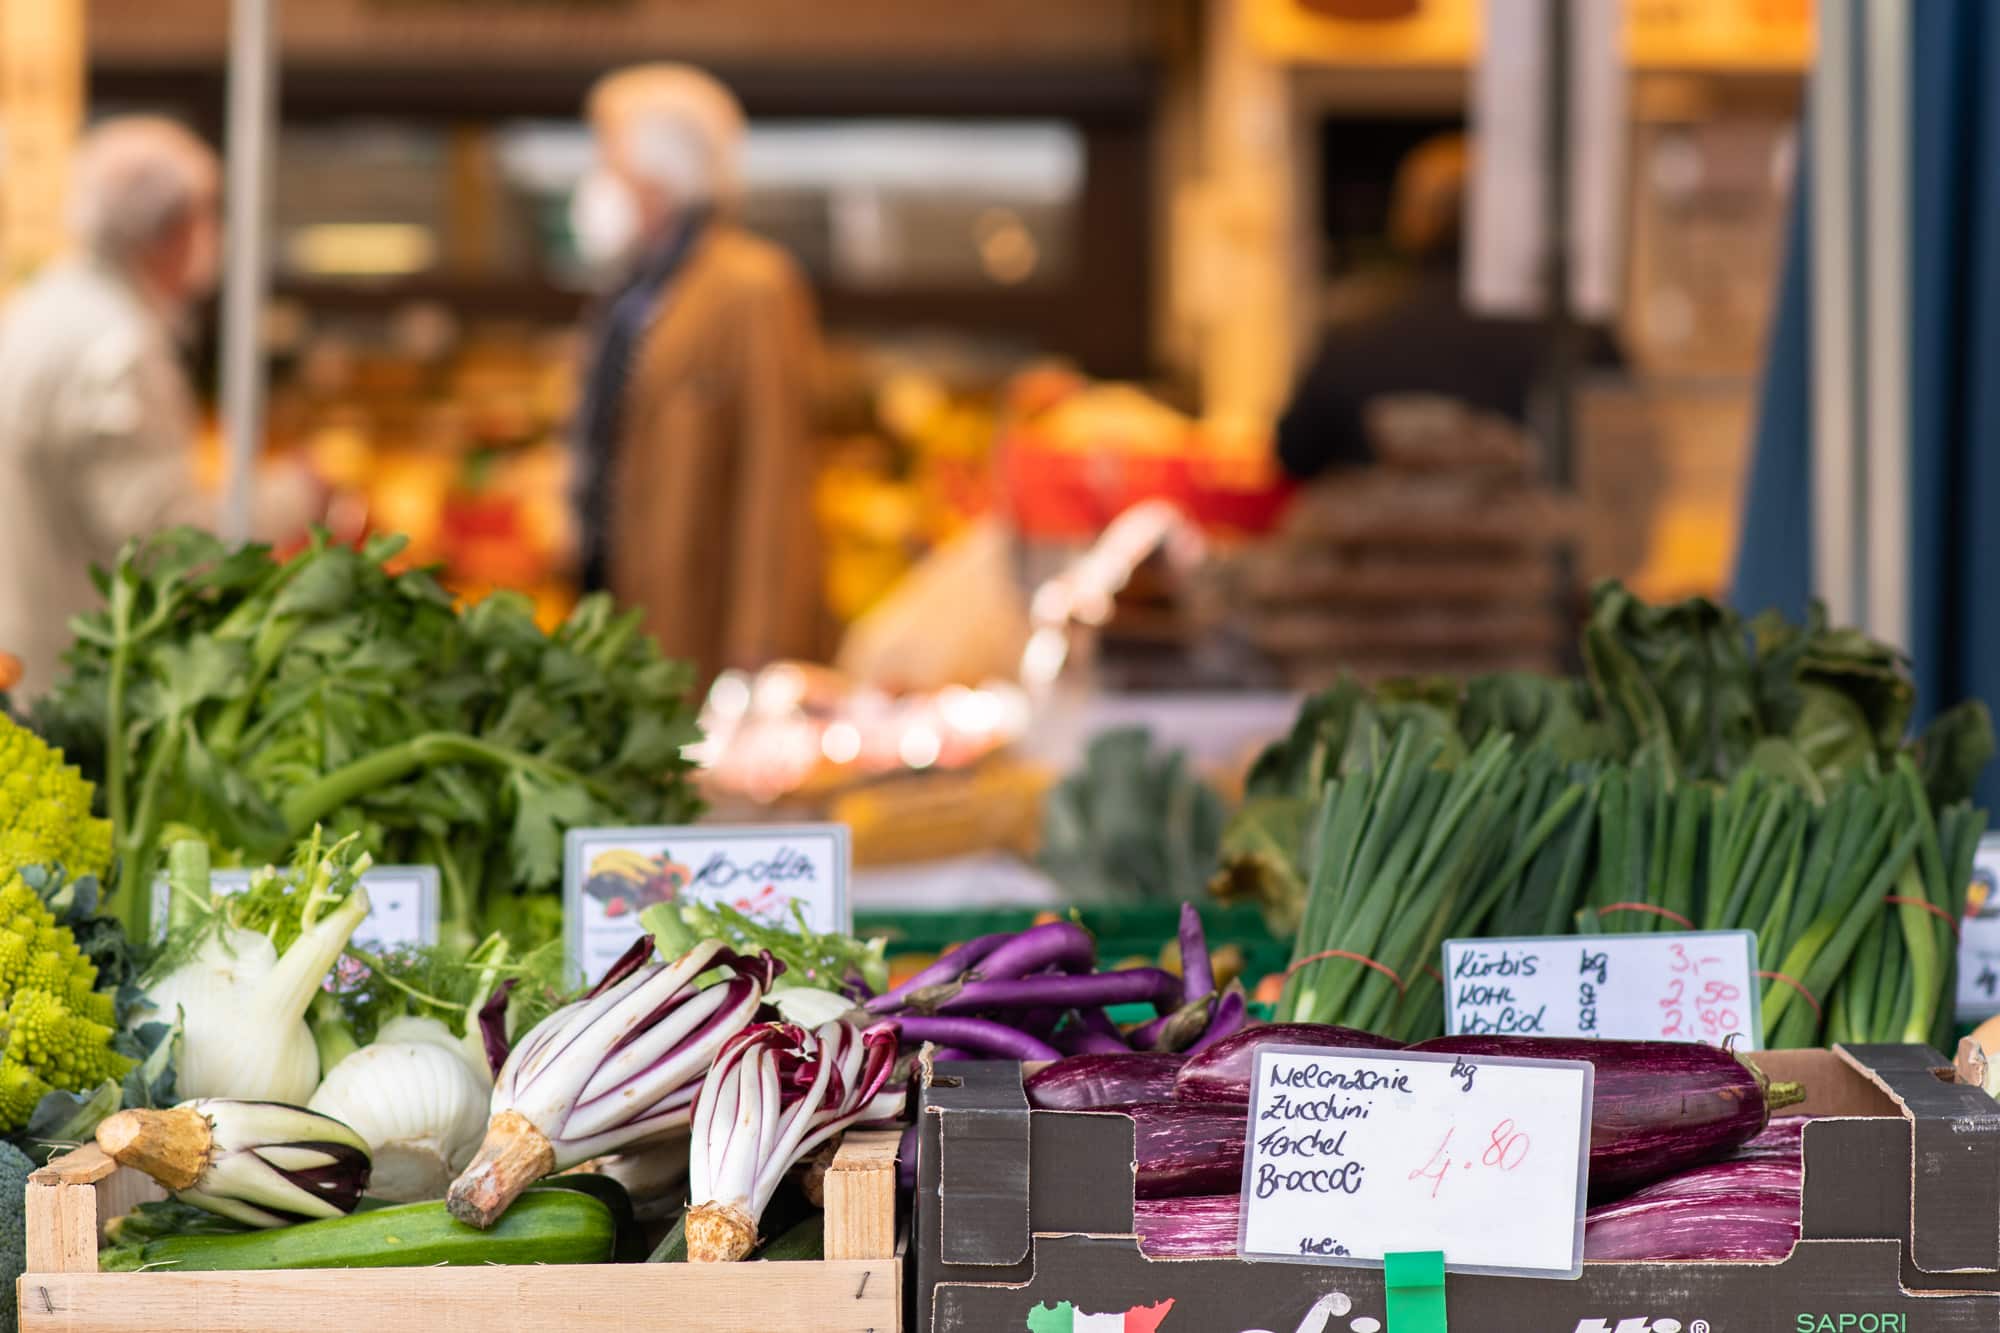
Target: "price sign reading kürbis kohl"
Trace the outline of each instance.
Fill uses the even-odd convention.
[[[1442,953],[1448,1035],[1515,1035],[1692,1041],[1752,1051],[1761,1047],[1761,985],[1755,935],[1750,930],[1446,940]]]
[[[1441,1250],[1448,1271],[1571,1279],[1581,1274],[1593,1068],[1584,1062],[1272,1046],[1257,1052],[1240,1208],[1238,1253],[1248,1260],[1370,1265],[1393,1253]]]
[[[727,905],[765,924],[790,926],[796,902],[809,928],[817,932],[845,932],[852,928],[847,893],[851,854],[849,829],[840,823],[781,826],[670,826],[571,830],[565,838],[565,950],[590,983],[601,977],[644,931],[638,917],[648,906],[684,900]]]

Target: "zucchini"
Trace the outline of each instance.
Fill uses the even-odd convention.
[[[610,1209],[600,1199],[572,1189],[534,1190],[518,1199],[490,1230],[480,1231],[454,1220],[441,1201],[402,1205],[284,1227],[225,1235],[178,1235],[107,1253],[101,1264],[107,1271],[191,1271],[450,1266],[492,1264],[583,1264],[609,1261],[616,1243],[616,1226]]]

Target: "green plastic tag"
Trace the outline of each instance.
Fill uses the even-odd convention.
[[[1394,1252],[1384,1256],[1384,1275],[1387,1333],[1447,1333],[1443,1253],[1439,1251]]]

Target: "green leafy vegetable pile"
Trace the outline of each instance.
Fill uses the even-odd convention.
[[[1183,751],[1158,752],[1146,727],[1109,729],[1090,740],[1082,767],[1052,789],[1044,802],[1040,864],[1074,903],[1099,903],[1138,900],[1179,901],[1197,897],[1215,865],[1226,814],[1219,795],[1190,771]]]
[[[1825,1041],[1942,1042],[1950,1031],[1954,962],[1952,936],[1986,815],[1962,802],[1934,814],[1912,757],[1902,755],[1886,775],[1858,769],[1828,795],[1747,767],[1726,785],[1677,778],[1656,750],[1634,761],[1564,760],[1542,744],[1523,748],[1504,731],[1492,731],[1463,759],[1421,724],[1408,721],[1345,752],[1308,821],[1301,874],[1306,888],[1280,1020],[1342,1023],[1415,1041],[1441,1030],[1443,995],[1435,964],[1443,938],[1741,928],[1757,935],[1763,993],[1739,999],[1734,1022],[1760,1006],[1766,1046],[1801,1047]]]
[[[234,550],[185,528],[131,547],[99,582],[104,608],[80,619],[66,675],[36,714],[37,726],[100,777],[122,867],[116,903],[130,931],[146,924],[162,840],[174,830],[195,830],[224,858],[276,861],[319,822],[337,836],[356,831],[377,863],[435,863],[443,873],[445,942],[462,953],[496,928],[526,949],[559,934],[562,834],[573,826],[682,822],[698,810],[681,747],[696,738],[687,666],[663,659],[632,614],[617,615],[604,597],[586,598],[552,635],[539,630],[525,598],[501,593],[460,611],[429,571],[393,569],[401,538],[377,538],[355,551],[319,537],[288,561],[259,546]]]

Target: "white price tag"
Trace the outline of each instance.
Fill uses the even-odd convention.
[[[370,868],[360,879],[370,898],[370,912],[354,933],[353,943],[372,950],[434,946],[438,941],[440,914],[440,874],[435,866],[379,866]],[[212,871],[211,890],[219,896],[247,890],[256,871],[245,869],[220,869]],[[156,938],[164,938],[168,930],[170,889],[164,875],[157,880],[153,900],[154,931]]]
[[[1960,1021],[1976,1022],[2000,1012],[2000,833],[1989,833],[1981,838],[1975,857],[1972,881],[1968,888],[1958,947],[1956,1014]]]
[[[1593,1068],[1586,1062],[1272,1046],[1257,1051],[1240,1208],[1238,1253],[1244,1259],[1358,1265],[1377,1264],[1392,1252],[1441,1251],[1448,1271],[1573,1278],[1581,1274]]]
[[[1755,934],[1750,930],[1446,940],[1442,953],[1448,1035],[1520,1035],[1695,1041],[1750,1050],[1761,1048],[1761,986]]]
[[[638,917],[649,906],[683,899],[727,905],[767,924],[790,925],[796,901],[811,929],[825,934],[852,929],[847,891],[851,862],[850,836],[846,825],[832,823],[788,826],[690,826],[571,830],[566,837],[564,918],[566,951],[590,984],[602,976],[644,931]]]

